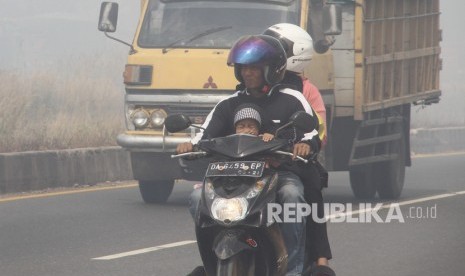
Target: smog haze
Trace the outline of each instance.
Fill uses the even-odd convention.
[[[0,38],[2,51],[0,51],[0,71],[28,72],[52,68],[58,69],[62,72],[72,76],[74,69],[72,65],[77,60],[90,63],[85,65],[94,68],[88,72],[103,75],[112,80],[123,90],[121,74],[123,70],[128,50],[127,46],[108,39],[102,33],[97,30],[100,2],[91,0],[73,1],[46,0],[40,1],[24,1],[0,0]],[[443,67],[441,74],[441,88],[443,92],[440,103],[426,108],[414,107],[412,127],[435,127],[445,125],[451,125],[456,126],[465,124],[465,69],[462,64],[465,59],[465,39],[463,33],[465,2],[458,0],[442,0],[441,5],[441,27],[443,31],[442,51]],[[139,6],[139,1],[121,0],[119,4],[118,28],[114,36],[131,43],[138,18]],[[113,64],[106,68],[104,64]],[[97,56],[99,63],[94,62]],[[92,78],[92,74],[87,77]]]

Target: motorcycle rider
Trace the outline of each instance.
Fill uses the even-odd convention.
[[[326,111],[323,100],[319,91],[308,79],[303,76],[304,69],[309,66],[313,53],[313,41],[310,35],[303,29],[297,25],[286,23],[280,23],[272,26],[265,30],[263,34],[272,36],[278,39],[281,43],[287,54],[287,70],[284,78],[282,82],[294,85],[297,91],[301,91],[309,103],[319,116],[319,134],[323,144],[326,139]],[[318,266],[328,266],[328,261],[332,256],[327,234],[326,223],[316,223],[311,219],[307,219],[307,261],[314,263]],[[321,187],[314,184],[319,182],[317,172],[312,168],[305,166],[304,178],[299,174],[304,182],[306,199],[309,204],[318,203],[319,218],[325,215],[320,211],[323,209]],[[315,267],[315,269],[327,269]]]
[[[284,50],[278,39],[265,35],[255,35],[241,37],[232,47],[227,62],[229,66],[234,66],[235,78],[244,85],[245,89],[239,91],[219,102],[207,117],[203,126],[206,130],[201,132],[190,142],[179,144],[177,148],[177,154],[193,151],[193,145],[202,138],[211,138],[227,136],[234,133],[234,112],[239,105],[246,103],[252,103],[261,107],[265,117],[269,119],[269,124],[262,126],[266,132],[273,133],[278,128],[286,124],[293,113],[300,110],[308,113],[315,119],[315,125],[318,125],[318,120],[307,101],[300,92],[286,87],[280,83],[285,75],[287,57]],[[303,264],[305,241],[305,218],[302,222],[284,223],[280,224],[281,229],[288,253],[288,271],[286,275],[301,275],[303,268]],[[305,204],[303,183],[298,176],[289,171],[278,171],[278,184],[277,201],[282,204]],[[320,143],[317,130],[314,129],[293,145],[293,154],[297,156],[306,157],[319,151]],[[191,210],[196,208],[200,199],[200,190],[195,190],[191,196]]]

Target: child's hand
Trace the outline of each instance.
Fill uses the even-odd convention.
[[[265,142],[267,142],[273,140],[274,136],[274,135],[267,133],[265,133],[259,136],[262,136],[262,140]]]

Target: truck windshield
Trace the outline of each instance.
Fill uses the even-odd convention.
[[[168,1],[152,0],[149,4],[138,39],[138,46],[145,48],[177,48],[181,47],[198,48],[230,48],[240,36],[252,34],[260,34],[271,25],[284,22],[298,24],[300,20],[300,1],[289,0],[287,4],[268,1],[246,2],[236,1]]]

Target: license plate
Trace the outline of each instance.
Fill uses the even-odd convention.
[[[257,161],[232,161],[230,162],[220,162],[210,163],[207,170],[206,175],[207,177],[218,176],[240,176],[261,177],[265,166],[265,162]]]

